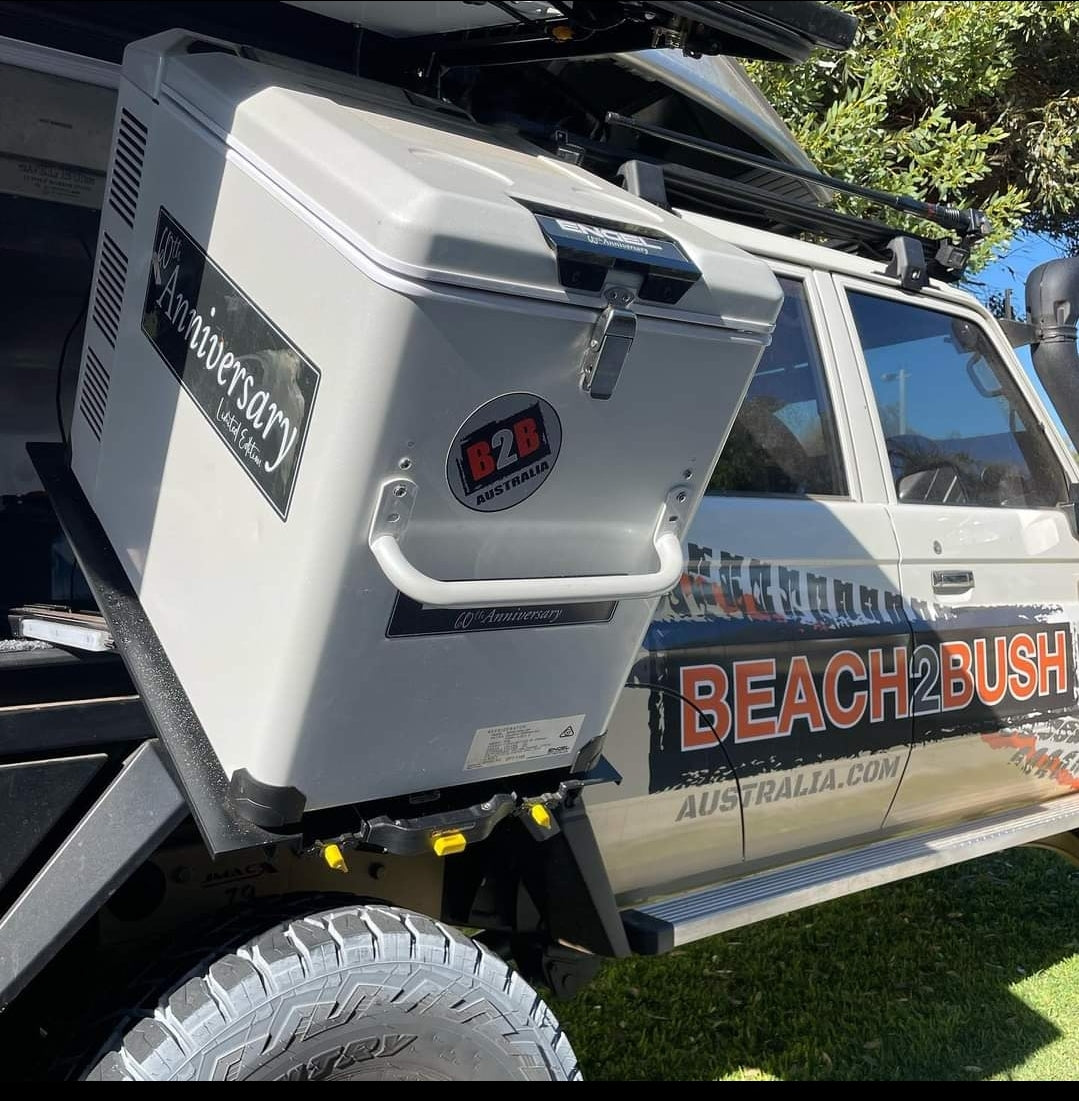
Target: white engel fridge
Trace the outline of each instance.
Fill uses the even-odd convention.
[[[767,265],[696,226],[518,138],[370,81],[250,60],[233,47],[170,31],[127,49],[72,436],[73,466],[246,813],[264,825],[286,824],[308,810],[571,766],[583,748],[601,735],[657,601],[682,575],[681,541],[779,310],[781,291]]]

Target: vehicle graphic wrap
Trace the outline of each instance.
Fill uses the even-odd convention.
[[[719,784],[733,773],[743,782],[759,775],[895,749],[911,742],[972,734],[992,735],[1005,730],[1022,733],[1076,712],[1075,643],[1072,626],[1057,607],[951,608],[904,602],[899,592],[822,572],[816,574],[690,543],[689,566],[679,586],[661,603],[645,643],[647,654],[634,668],[632,684],[654,687],[650,708],[650,791]]]
[[[1075,648],[1074,627],[1059,606],[948,607],[912,601],[908,609],[914,637],[912,660],[912,714],[916,741],[974,733],[989,733],[1014,726],[1018,719],[1035,720],[1072,713],[1076,708]]]
[[[908,751],[899,752],[868,754],[862,759],[787,773],[778,779],[762,778],[699,788],[688,789],[675,818],[676,822],[730,812],[739,808],[739,788],[742,807],[767,806],[864,785],[898,782]]]
[[[941,664],[939,677],[956,676],[954,685],[933,684],[937,669],[927,664],[920,670],[933,698],[939,695],[942,706],[938,711],[915,717],[915,739],[922,742],[977,733],[991,750],[1010,751],[1009,761],[1026,777],[1036,780],[1052,779],[1065,790],[1079,790],[1079,684],[1076,677],[1077,627],[1059,606],[951,607],[912,601],[909,612],[917,645],[931,645],[946,639],[949,665]],[[968,650],[972,656],[973,693],[966,707],[947,711],[943,706],[958,689],[962,700],[969,695],[965,665]],[[993,629],[1005,611],[1016,626]]]
[[[1010,762],[1026,775],[1040,780],[1051,779],[1066,790],[1079,790],[1079,720],[1070,717],[1032,721],[1017,729],[1005,729],[995,733],[983,735],[984,741],[993,749],[1011,751]]]

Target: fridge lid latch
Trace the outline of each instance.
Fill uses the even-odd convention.
[[[633,312],[610,305],[601,313],[592,332],[582,363],[582,389],[594,399],[606,400],[611,397],[619,379],[623,366],[635,340],[637,320]]]

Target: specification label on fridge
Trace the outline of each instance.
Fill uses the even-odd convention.
[[[585,718],[583,714],[482,728],[476,731],[465,765],[467,771],[541,759],[553,763],[559,758],[570,756],[576,739]]]

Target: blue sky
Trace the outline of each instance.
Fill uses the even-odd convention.
[[[1007,253],[972,279],[972,289],[983,299],[990,292],[1001,292],[1011,286],[1018,313],[1023,311],[1025,280],[1030,271],[1043,262],[1064,255],[1064,251],[1051,238],[1033,234],[1021,234],[1014,239]]]
[[[1063,255],[1063,250],[1050,238],[1032,234],[1021,234],[1013,242],[1007,253],[972,279],[967,288],[984,302],[990,293],[1000,293],[1011,287],[1016,310],[1021,316],[1025,314],[1025,282],[1028,275],[1039,264]],[[1059,425],[1059,421],[1032,368],[1029,348],[1019,348],[1016,354]]]

